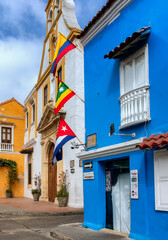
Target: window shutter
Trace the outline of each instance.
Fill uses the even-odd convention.
[[[156,210],[168,211],[168,170],[167,172],[168,166],[168,151],[166,150],[161,151],[155,152],[155,166],[154,164],[155,170],[155,206]]]

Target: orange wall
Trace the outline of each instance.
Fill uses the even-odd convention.
[[[23,106],[20,104],[14,99],[10,99],[10,100],[0,104],[0,119],[1,125],[10,125],[14,123],[13,152],[14,153],[4,152],[0,152],[0,158],[12,160],[16,162],[17,164],[18,175],[19,181],[15,181],[15,183],[13,187],[13,196],[16,197],[23,197],[24,195],[24,155],[20,154],[19,152],[24,144],[24,140],[25,118],[25,114],[23,110]],[[3,168],[0,168],[0,197],[6,197],[5,192],[8,187],[7,174],[9,168],[5,167],[1,167]]]
[[[3,153],[5,154],[0,153],[0,158],[12,160],[16,162],[17,164],[18,177],[19,181],[15,181],[15,182],[12,189],[13,191],[13,197],[23,197],[24,195],[24,155],[20,154],[9,154]],[[5,197],[6,197],[6,195],[5,193],[8,188],[8,183],[7,172],[11,169],[7,167],[4,167],[0,168],[0,198]]]

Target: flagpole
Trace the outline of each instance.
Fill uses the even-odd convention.
[[[74,43],[72,43],[76,48],[76,49],[82,53],[83,54],[85,53],[77,47]],[[66,38],[60,31],[59,34],[60,34],[65,38]],[[69,38],[68,40],[70,41]]]
[[[68,87],[71,91],[73,91],[78,98],[84,103],[86,102],[76,94],[72,89]],[[57,75],[56,77],[60,82],[64,83]]]
[[[81,145],[84,145],[77,136],[76,137],[78,141],[79,141]]]

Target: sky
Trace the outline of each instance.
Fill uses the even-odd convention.
[[[37,82],[40,66],[44,41],[46,33],[46,15],[45,10],[48,0],[0,0],[0,103],[13,97],[22,104],[30,92]],[[75,10],[79,24],[83,29],[102,7],[108,0],[74,0],[75,4]]]

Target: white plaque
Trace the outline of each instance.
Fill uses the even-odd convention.
[[[138,199],[138,170],[131,170],[131,199]]]
[[[84,172],[84,180],[87,180],[94,179],[94,172]]]

